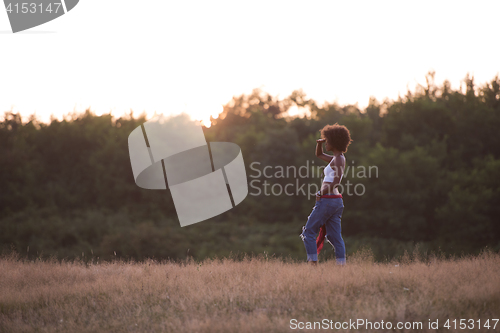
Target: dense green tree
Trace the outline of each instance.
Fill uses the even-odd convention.
[[[268,182],[268,189],[294,183],[294,188],[320,185],[321,179],[317,177],[325,163],[314,156],[315,145],[323,125],[336,123],[347,125],[354,141],[345,155],[348,168],[342,183],[345,206],[343,229],[349,252],[365,244],[373,247],[378,258],[394,255],[416,243],[425,244],[427,249],[441,249],[451,253],[474,253],[487,246],[500,250],[499,203],[500,197],[500,80],[498,76],[479,88],[468,74],[464,80],[464,90],[453,90],[446,80],[440,87],[434,83],[434,73],[429,72],[425,83],[396,101],[371,99],[364,111],[353,105],[341,106],[335,103],[319,105],[299,89],[282,100],[256,89],[249,95],[234,96],[210,128],[203,127],[207,141],[235,142],[241,147],[249,181]],[[88,111],[45,124],[33,118],[24,123],[18,113],[6,112],[0,124],[0,246],[35,255],[42,253],[56,255],[60,258],[92,255],[107,259],[117,256],[140,259],[148,257],[175,258],[228,255],[230,251],[243,253],[268,251],[302,257],[304,249],[298,236],[314,204],[314,199],[305,193],[270,195],[252,193],[236,208],[202,223],[180,229],[170,191],[143,190],[135,185],[128,154],[128,134],[145,121],[145,115],[115,118],[110,115],[97,116]],[[266,166],[273,175],[281,167],[307,168],[309,176],[301,177],[294,174],[268,178],[255,172],[256,164],[261,171]],[[286,113],[293,106],[309,110],[309,116],[287,118]]]

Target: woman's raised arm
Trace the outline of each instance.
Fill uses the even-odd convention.
[[[334,156],[323,153],[323,142],[327,141],[325,140],[327,139],[319,139],[315,142],[317,142],[316,149],[316,153],[315,151],[316,156],[325,161],[329,163],[330,163]]]

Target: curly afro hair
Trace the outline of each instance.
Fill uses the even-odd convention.
[[[321,137],[326,139],[331,146],[338,150],[342,152],[347,152],[348,146],[352,142],[349,130],[344,126],[336,123],[333,125],[326,125],[321,131]]]

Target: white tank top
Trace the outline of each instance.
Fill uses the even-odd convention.
[[[323,182],[333,182],[335,175],[335,170],[333,170],[330,164],[330,162],[324,169],[324,177]],[[341,181],[342,177],[342,175],[340,178]]]

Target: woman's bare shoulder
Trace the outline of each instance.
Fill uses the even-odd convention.
[[[336,165],[341,166],[345,165],[346,160],[344,155],[342,154],[334,157],[333,158],[331,162],[332,165]]]

